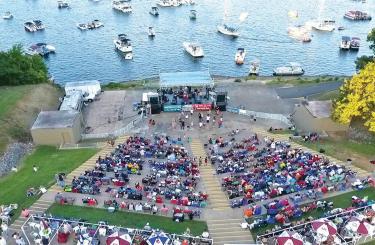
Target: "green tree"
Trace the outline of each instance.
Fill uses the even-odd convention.
[[[366,56],[364,55],[360,57],[355,61],[356,67],[356,69],[359,70],[363,69],[369,62],[371,62],[375,61],[375,56],[370,56]],[[369,33],[366,41],[370,43],[370,44],[369,48],[373,51],[374,55],[375,55],[375,28],[373,28]]]
[[[9,50],[4,52],[0,52],[0,86],[8,85],[13,86],[25,84],[35,84],[48,82],[48,71],[46,66],[41,56],[36,55],[30,56],[24,54],[23,50],[21,45],[15,45]]]

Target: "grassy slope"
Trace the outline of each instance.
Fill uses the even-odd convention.
[[[368,196],[369,200],[375,200],[375,195],[374,188],[370,187],[365,189],[361,191],[354,191],[346,193],[332,197],[324,199],[328,202],[333,202],[334,206],[334,208],[347,208],[351,206],[351,198],[353,195],[357,196],[361,198]],[[269,225],[269,226],[257,229],[252,230],[253,237],[255,237],[258,235],[264,234],[267,230],[273,229],[273,225]],[[324,211],[320,210],[315,210],[313,211],[308,213],[303,216],[303,218],[309,217],[318,218],[322,217],[324,213]]]
[[[73,206],[63,206],[55,204],[47,211],[56,216],[70,218],[68,217],[81,218],[89,222],[96,223],[100,221],[107,221],[109,224],[132,228],[143,228],[148,221],[151,227],[161,229],[169,233],[174,233],[179,234],[183,233],[188,226],[193,235],[201,235],[203,231],[207,228],[206,222],[185,219],[185,221],[180,223],[173,222],[171,217],[164,217],[145,214],[141,214],[121,211],[113,213],[108,213],[107,210],[103,209],[87,207]]]
[[[309,85],[321,83],[330,82],[344,81],[345,77],[327,76],[322,76],[320,77],[311,77],[313,78],[307,77],[297,77],[299,78],[291,77],[278,77],[267,82],[268,85],[283,85],[287,84],[292,85]]]
[[[46,146],[38,146],[34,152],[25,159],[21,168],[17,173],[13,173],[5,177],[0,179],[0,204],[4,204],[17,203],[20,208],[30,206],[38,198],[34,197],[26,198],[26,190],[31,187],[37,187],[41,186],[50,187],[54,182],[54,177],[55,173],[62,172],[68,173],[75,169],[94,154],[98,150],[94,149],[66,150],[58,150],[54,147]],[[35,174],[32,169],[34,164],[40,168]]]

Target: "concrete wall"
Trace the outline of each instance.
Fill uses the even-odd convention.
[[[75,119],[73,127],[69,128],[60,128],[46,129],[40,128],[31,130],[31,133],[34,143],[40,145],[53,145],[70,144],[74,144],[78,142],[81,138],[82,124],[82,120],[80,116]]]
[[[295,112],[292,117],[294,123],[298,131],[306,133],[311,132],[316,132],[320,133],[324,131],[327,132],[335,132],[346,131],[348,128],[348,126],[336,123],[330,118],[317,118],[313,117],[309,111],[303,106],[297,106]]]

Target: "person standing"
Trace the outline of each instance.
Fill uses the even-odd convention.
[[[206,116],[206,121],[207,125],[208,125],[210,121],[210,117],[209,112]]]

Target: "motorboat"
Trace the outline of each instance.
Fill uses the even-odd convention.
[[[58,8],[69,8],[70,7],[68,2],[62,0],[59,0],[58,2],[57,0]]]
[[[182,0],[170,0],[173,7],[178,7],[182,5]]]
[[[351,38],[348,36],[342,36],[342,39],[340,45],[340,49],[343,50],[349,50],[350,48]]]
[[[331,32],[335,30],[335,21],[333,20],[323,20],[321,21],[316,21],[312,22],[311,27],[316,30],[323,31],[327,31]]]
[[[345,30],[345,27],[343,26],[339,26],[338,29],[340,31]]]
[[[7,19],[8,20],[13,18],[13,14],[9,11],[8,11],[4,13],[2,17],[3,19]]]
[[[189,18],[192,20],[196,20],[197,16],[197,11],[195,10],[190,10],[190,13]]]
[[[244,48],[238,48],[235,56],[235,61],[237,65],[242,65],[244,62],[246,54],[246,52]]]
[[[34,22],[30,21],[26,22],[24,24],[25,31],[30,32],[36,32],[37,30],[36,26],[35,26]]]
[[[312,39],[311,36],[310,32],[303,26],[296,26],[294,27],[289,27],[288,30],[288,34],[290,37],[302,42],[311,42]]]
[[[369,20],[373,19],[372,18],[368,13],[356,10],[351,10],[353,11],[347,11],[349,12],[345,13],[344,18],[351,20],[356,20],[354,21],[361,20],[365,20],[363,21]]]
[[[174,6],[172,1],[170,0],[158,0],[156,4],[161,7],[170,7]]]
[[[259,74],[260,66],[260,62],[257,60],[252,61],[250,64],[249,73],[250,77],[252,75],[258,76]]]
[[[86,24],[82,23],[81,24],[77,24],[77,28],[79,28],[81,30],[91,30],[99,28],[104,26],[103,23],[98,20],[94,20],[91,22]]]
[[[360,47],[360,38],[356,37],[352,37],[350,43],[350,48],[351,50],[358,51]]]
[[[275,68],[273,71],[273,75],[276,76],[295,76],[302,75],[304,74],[304,70],[299,63],[294,62],[290,62],[289,64],[284,66]]]
[[[152,38],[155,37],[155,32],[153,28],[154,27],[149,27],[148,30],[148,36]]]
[[[45,27],[41,20],[34,20],[33,22],[38,32],[39,31],[44,30],[45,28]]]
[[[226,24],[221,24],[217,26],[217,28],[218,32],[223,34],[226,35],[231,36],[235,38],[239,36],[238,28],[230,26]]]
[[[51,53],[55,53],[55,49],[56,50],[54,46],[44,43],[39,43],[31,45],[29,48],[26,49],[25,53],[29,55],[37,55],[46,56],[50,54]]]
[[[126,53],[124,56],[125,60],[132,60],[133,59],[133,55],[132,52],[128,52],[130,53]]]
[[[149,12],[150,14],[156,17],[159,16],[159,9],[156,7],[155,6],[151,7],[151,10]]]
[[[130,39],[128,39],[126,34],[119,34],[117,38],[114,41],[115,48],[121,52],[125,53],[132,52],[132,46],[130,42]]]
[[[183,42],[183,46],[186,52],[187,52],[192,56],[195,58],[199,58],[204,57],[204,52],[202,48],[198,43],[190,42]]]
[[[112,2],[112,8],[116,10],[120,11],[124,13],[131,13],[133,11],[131,5],[127,2],[129,1],[123,0],[116,0]]]

